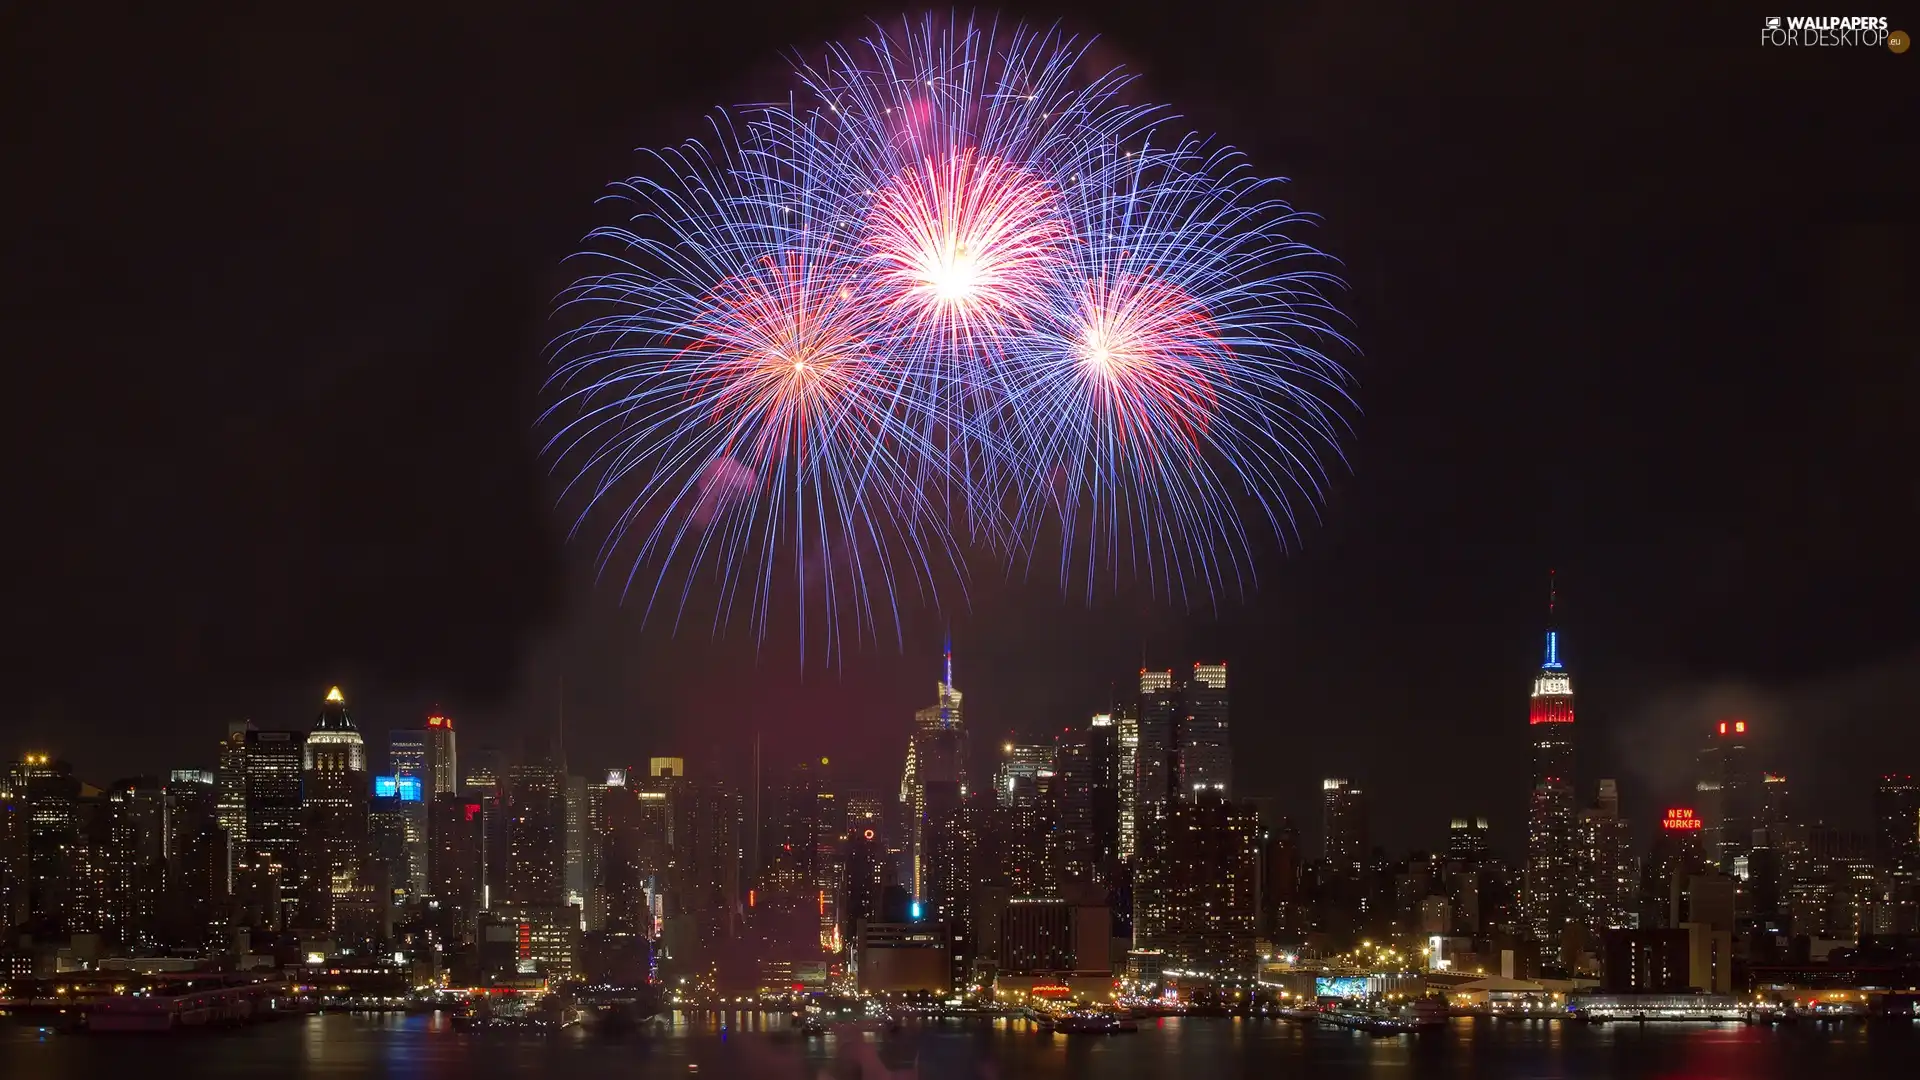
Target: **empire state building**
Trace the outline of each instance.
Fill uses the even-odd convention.
[[[1528,811],[1526,861],[1524,871],[1525,924],[1529,936],[1541,946],[1543,959],[1558,958],[1562,935],[1573,916],[1576,885],[1577,822],[1574,788],[1574,698],[1571,679],[1561,660],[1557,630],[1547,630],[1544,659],[1532,682],[1528,728],[1533,754],[1533,782]]]

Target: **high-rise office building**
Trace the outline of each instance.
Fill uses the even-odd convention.
[[[160,948],[160,919],[167,878],[167,811],[165,786],[154,776],[119,780],[108,788],[96,815],[98,826],[92,838],[105,883],[97,924],[108,940],[134,955],[148,954]]]
[[[822,790],[821,771],[812,758],[798,762],[774,782],[762,803],[769,817],[762,827],[764,870],[760,887],[770,897],[780,897],[798,901],[810,899],[816,889],[819,849],[819,796]]]
[[[1364,792],[1343,778],[1329,778],[1322,781],[1323,817],[1323,855],[1330,872],[1343,877],[1358,878],[1364,870],[1370,847],[1369,822]]]
[[[1640,882],[1632,847],[1630,823],[1620,812],[1617,784],[1613,779],[1602,779],[1596,803],[1582,811],[1579,826],[1579,859],[1575,907],[1577,918],[1587,933],[1589,942],[1601,942],[1607,930],[1634,927]]]
[[[250,720],[231,721],[219,748],[217,773],[218,805],[218,825],[227,832],[229,845],[228,864],[225,871],[227,888],[231,890],[233,861],[247,845],[246,767],[247,733],[254,729]]]
[[[1261,934],[1278,939],[1293,939],[1306,930],[1300,887],[1300,855],[1298,830],[1289,818],[1281,817],[1269,827],[1263,824],[1261,872]]]
[[[286,929],[297,910],[304,883],[301,864],[305,817],[302,795],[303,733],[295,730],[249,730],[245,732],[245,845],[235,856],[234,893],[245,900],[243,922],[261,929]],[[249,871],[243,883],[240,869],[243,864]]]
[[[945,652],[934,704],[918,710],[910,737],[900,793],[900,798],[908,830],[907,845],[914,896],[923,895],[926,885],[926,828],[957,808],[967,789],[965,731],[961,695],[953,683],[953,655],[950,640]]]
[[[24,802],[26,874],[24,880],[26,920],[55,932],[66,932],[71,924],[68,906],[74,887],[81,826],[80,813],[82,786],[72,773],[71,765],[43,753],[29,753],[11,767],[3,785]]]
[[[332,687],[324,699],[319,717],[304,741],[301,775],[304,821],[302,853],[302,926],[339,930],[338,901],[365,887],[370,845],[369,817],[371,782],[364,740],[352,721],[340,688]]]
[[[1119,858],[1131,861],[1136,847],[1138,822],[1138,770],[1140,738],[1138,702],[1122,706],[1115,719],[1117,749],[1118,837]]]
[[[440,930],[448,941],[458,944],[472,941],[477,917],[482,907],[484,806],[479,795],[440,794],[430,797],[429,806],[428,880],[435,911],[440,913]]]
[[[596,816],[599,877],[592,894],[594,915],[589,919],[589,928],[615,934],[650,936],[653,928],[648,905],[649,882],[655,868],[649,864],[645,822],[638,785],[629,785],[627,769],[610,770],[599,790],[600,813]]]
[[[1448,856],[1450,860],[1466,863],[1483,862],[1491,857],[1491,834],[1489,820],[1484,817],[1455,817],[1450,822],[1448,842]]]
[[[428,843],[430,800],[436,792],[434,771],[430,762],[432,739],[428,728],[395,730],[390,734],[389,753],[389,774],[398,781],[406,781],[412,798],[399,799],[393,807],[403,828],[406,847],[406,857],[402,864],[409,874],[408,879],[390,882],[392,887],[405,889],[417,897],[428,890]]]
[[[566,902],[585,911],[589,908],[589,881],[592,870],[589,819],[590,813],[587,782],[583,776],[570,775],[565,778],[565,888]]]
[[[1089,870],[1102,881],[1112,874],[1120,859],[1121,831],[1120,751],[1117,726],[1111,714],[1098,714],[1091,719],[1086,735],[1089,806]]]
[[[1639,923],[1640,929],[1679,929],[1673,913],[1675,900],[1690,877],[1707,873],[1709,862],[1702,840],[1704,822],[1693,807],[1668,808],[1658,822],[1651,850],[1643,868],[1641,881]]]
[[[1227,802],[1205,789],[1198,800],[1170,802],[1150,825],[1142,847],[1133,886],[1135,949],[1162,951],[1168,969],[1241,976],[1252,973],[1259,912],[1258,897],[1260,824],[1257,811],[1248,805]]]
[[[1032,805],[1036,797],[1035,779],[1040,770],[1054,770],[1055,747],[1052,743],[1028,742],[1015,739],[1011,735],[1001,746],[1002,755],[994,775],[993,784],[997,803],[1003,806]]]
[[[1137,831],[1144,827],[1144,818],[1151,816],[1152,808],[1163,805],[1178,782],[1178,774],[1174,766],[1179,724],[1183,716],[1183,689],[1176,680],[1172,670],[1150,670],[1142,668],[1140,674],[1138,707],[1138,741],[1136,764]]]
[[[1090,728],[1073,726],[1061,730],[1055,738],[1053,790],[1054,832],[1051,852],[1055,865],[1055,875],[1062,881],[1085,882],[1093,877],[1092,793],[1093,773],[1089,744]]]
[[[1920,875],[1920,787],[1911,774],[1889,774],[1881,777],[1875,790],[1873,801],[1875,862],[1881,869],[1905,876]]]
[[[1744,718],[1718,721],[1704,749],[1699,753],[1695,803],[1703,821],[1702,840],[1710,862],[1723,873],[1732,874],[1741,868],[1751,846],[1756,814],[1757,776],[1753,771],[1748,748],[1749,724]]]
[[[1224,663],[1212,664],[1196,663],[1185,687],[1184,711],[1177,733],[1177,748],[1180,762],[1182,794],[1188,797],[1201,790],[1218,791],[1224,799],[1232,799],[1232,758],[1230,741],[1227,667]]]
[[[508,863],[505,877],[507,897],[521,905],[563,906],[566,901],[567,811],[566,775],[543,740],[530,738],[526,760],[506,770],[506,807],[508,827]]]
[[[455,731],[452,718],[436,712],[427,718],[424,734],[426,775],[430,780],[426,793],[429,799],[436,794],[452,794],[460,789]]]
[[[1523,875],[1525,923],[1528,936],[1541,946],[1544,955],[1557,956],[1565,930],[1573,918],[1578,871],[1578,819],[1574,803],[1574,695],[1571,679],[1559,656],[1557,630],[1548,629],[1543,664],[1533,679],[1529,712],[1529,735],[1533,751],[1533,784],[1528,809],[1526,859]]]
[[[229,921],[230,869],[232,862],[229,836],[219,823],[223,807],[219,771],[173,770],[166,785],[167,836],[166,868],[167,882],[162,911],[163,941],[170,947],[186,951],[212,951],[225,947]]]

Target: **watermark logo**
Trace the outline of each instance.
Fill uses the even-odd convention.
[[[1764,17],[1761,42],[1764,47],[1796,48],[1800,47],[1887,48],[1896,53],[1904,53],[1910,44],[1908,35],[1903,31],[1891,30],[1887,17],[1845,16]]]

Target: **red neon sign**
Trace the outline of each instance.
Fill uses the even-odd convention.
[[[1672,808],[1667,810],[1661,824],[1663,828],[1668,830],[1685,831],[1699,830],[1704,826],[1692,808]]]
[[[1723,721],[1718,724],[1718,734],[1725,735],[1728,731],[1728,726],[1727,722]]]
[[[471,823],[481,811],[482,808],[480,804],[469,803],[464,805],[464,820]]]

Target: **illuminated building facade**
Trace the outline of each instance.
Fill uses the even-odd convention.
[[[166,943],[177,949],[217,951],[226,948],[232,859],[229,835],[219,823],[223,809],[219,772],[174,769],[166,785],[167,834],[166,885],[163,912]]]
[[[1581,812],[1576,917],[1587,933],[1587,941],[1596,944],[1603,940],[1605,931],[1636,926],[1640,879],[1632,848],[1630,822],[1620,814],[1617,783],[1611,779],[1602,779],[1596,802]]]
[[[1709,862],[1702,840],[1704,822],[1693,807],[1679,807],[1666,809],[1658,821],[1652,848],[1643,868],[1640,895],[1639,927],[1645,929],[1679,929],[1675,918],[1675,902],[1688,878],[1708,872]]]
[[[232,862],[247,845],[246,759],[249,733],[253,728],[251,721],[231,721],[219,748],[216,782],[218,791],[218,824],[226,831],[229,841],[227,888],[231,888]]]
[[[1703,822],[1702,840],[1709,862],[1725,874],[1743,873],[1756,825],[1757,776],[1752,768],[1748,747],[1749,723],[1743,719],[1718,720],[1699,756],[1695,802]]]
[[[1136,850],[1138,814],[1138,776],[1140,739],[1138,705],[1132,704],[1123,707],[1115,719],[1117,751],[1117,790],[1118,846],[1119,858],[1124,861],[1131,860]]]
[[[595,815],[598,879],[593,890],[588,928],[610,933],[650,936],[653,930],[648,901],[648,889],[651,876],[658,868],[659,850],[651,860],[640,789],[628,783],[628,770],[611,770],[596,793],[600,811]],[[658,847],[664,849],[664,834]]]
[[[320,714],[304,742],[300,780],[303,788],[304,828],[302,851],[301,925],[308,928],[341,929],[335,913],[336,897],[356,894],[363,885],[369,859],[369,818],[371,783],[364,740],[352,721],[342,692],[334,686],[325,697]]]
[[[1041,770],[1054,770],[1055,747],[1051,744],[1019,742],[1010,737],[1001,747],[1002,755],[993,780],[997,802],[1002,806],[1033,805],[1036,799],[1036,777]]]
[[[1533,680],[1529,712],[1529,734],[1533,752],[1533,784],[1528,808],[1526,858],[1523,876],[1525,930],[1548,957],[1557,956],[1567,927],[1574,920],[1579,871],[1578,828],[1574,788],[1574,694],[1571,679],[1560,658],[1557,631],[1548,630],[1543,664]]]
[[[426,776],[431,779],[426,789],[428,795],[456,793],[460,788],[456,736],[452,717],[437,713],[428,717],[424,731]]]
[[[156,953],[162,944],[159,934],[163,900],[167,882],[167,792],[158,778],[142,777],[118,781],[106,791],[103,805],[96,808],[98,822],[92,831],[97,852],[107,885],[101,907],[101,930],[122,949],[137,955]]]
[[[1104,881],[1115,871],[1120,857],[1120,796],[1119,773],[1121,757],[1116,724],[1111,714],[1098,714],[1091,719],[1086,738],[1086,765],[1088,772],[1088,824],[1087,869],[1091,877]]]
[[[1257,932],[1260,824],[1257,810],[1248,805],[1228,802],[1209,790],[1196,801],[1170,802],[1147,829],[1133,883],[1135,949],[1163,952],[1167,969],[1222,975],[1246,975],[1253,971],[1255,936]]]
[[[1343,877],[1356,878],[1363,873],[1369,853],[1369,822],[1364,792],[1343,778],[1329,778],[1322,781],[1323,819],[1323,856],[1330,872]]]
[[[1140,673],[1138,707],[1138,742],[1136,754],[1136,832],[1143,830],[1156,808],[1165,804],[1177,781],[1174,762],[1177,748],[1178,729],[1183,709],[1182,689],[1171,670],[1151,670],[1143,668]]]
[[[68,764],[43,753],[29,753],[11,767],[8,777],[0,783],[24,809],[25,874],[16,890],[24,886],[25,920],[55,930],[64,930],[70,921],[67,908],[73,888],[75,864],[79,843],[81,786]]]
[[[1185,687],[1184,713],[1177,728],[1177,744],[1181,773],[1180,783],[1183,797],[1193,797],[1193,793],[1204,790],[1218,792],[1222,798],[1230,801],[1233,795],[1227,668],[1225,663],[1210,664],[1196,663]]]
[[[245,846],[235,854],[234,894],[247,900],[244,915],[245,923],[265,929],[286,929],[299,902],[303,884],[301,865],[304,812],[302,793],[303,734],[294,730],[248,730],[245,734]]]
[[[953,654],[950,640],[943,657],[942,677],[936,687],[936,703],[917,711],[909,741],[899,798],[907,826],[907,849],[914,896],[923,895],[927,886],[926,848],[927,828],[958,807],[967,787],[964,718],[961,693],[953,683]]]
[[[430,736],[428,728],[396,730],[389,735],[389,770],[394,779],[409,782],[408,799],[396,791],[398,818],[402,826],[407,853],[403,863],[395,864],[392,869],[405,871],[407,876],[390,882],[393,888],[403,888],[415,896],[425,893],[428,886],[427,855],[430,799],[437,792],[430,762]]]
[[[434,795],[428,803],[428,886],[440,932],[449,943],[473,942],[477,915],[482,907],[484,806],[480,794],[464,796],[453,794]]]
[[[523,905],[563,906],[566,898],[565,862],[567,845],[566,778],[563,769],[538,746],[530,746],[529,760],[509,768],[506,780],[506,803],[508,842],[505,898]]]

